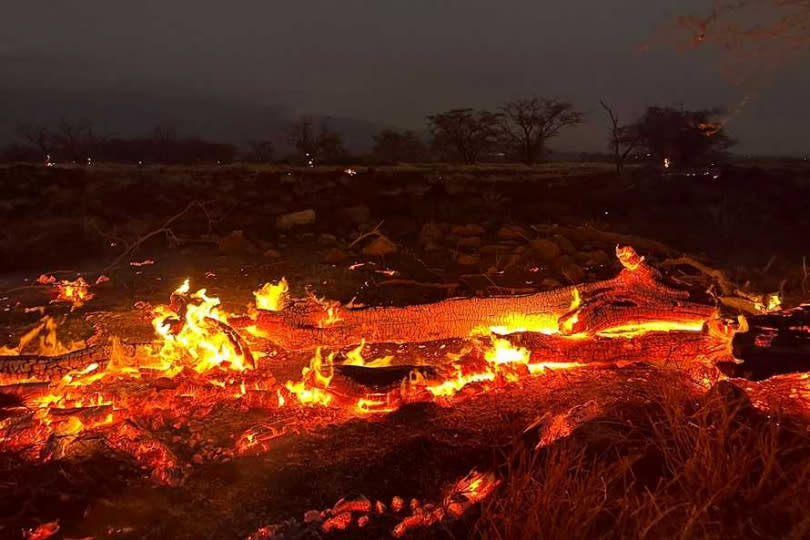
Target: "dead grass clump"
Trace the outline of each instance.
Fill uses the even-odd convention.
[[[806,428],[788,419],[766,418],[753,409],[742,394],[727,386],[721,391],[714,391],[697,404],[671,391],[659,396],[655,403],[629,414],[618,412],[580,427],[573,435],[540,451],[523,450],[510,463],[501,492],[484,504],[476,529],[478,537],[497,539],[652,538],[810,538],[810,441]]]

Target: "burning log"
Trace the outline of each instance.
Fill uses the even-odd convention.
[[[358,344],[363,339],[369,342],[422,342],[447,339],[462,339],[482,330],[503,333],[522,331],[569,335],[581,333],[620,333],[645,330],[700,329],[706,320],[716,316],[716,307],[689,301],[690,293],[664,285],[660,272],[647,265],[630,247],[617,248],[617,254],[624,268],[616,278],[523,296],[451,299],[432,304],[401,307],[341,308],[311,299],[291,303],[279,311],[256,310],[255,319],[231,320],[232,324],[243,326],[255,325],[256,333],[287,350],[311,349],[320,346],[337,349]]]
[[[516,346],[524,347],[531,352],[529,363],[537,365],[550,360],[559,363],[572,363],[591,364],[606,363],[624,365],[639,362],[649,363],[661,367],[670,367],[687,370],[696,368],[711,367],[720,362],[733,361],[729,338],[706,332],[671,331],[673,332],[654,332],[628,337],[595,336],[589,339],[573,339],[568,337],[526,333],[512,335],[508,339]]]

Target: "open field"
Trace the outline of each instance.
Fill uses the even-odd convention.
[[[474,298],[565,291],[564,308],[553,317],[561,333],[573,312],[588,322],[586,309],[601,298],[587,284],[633,274],[635,262],[617,258],[616,245],[632,245],[671,287],[689,292],[689,300],[718,309],[720,320],[734,328],[739,312],[757,321],[765,293],[777,293],[786,308],[808,300],[810,280],[804,259],[809,233],[810,167],[728,167],[717,174],[686,176],[633,167],[620,179],[604,164],[550,164],[536,167],[416,165],[374,169],[251,167],[8,167],[0,169],[1,204],[0,346],[12,347],[46,315],[58,322],[58,339],[103,343],[113,335],[135,348],[156,343],[154,309],[165,304],[183,319],[179,304],[196,300],[174,290],[184,281],[218,299],[257,362],[243,372],[217,364],[207,372],[179,362],[164,373],[152,366],[135,376],[119,367],[101,367],[107,375],[72,388],[64,379],[0,382],[0,425],[5,431],[0,459],[0,534],[19,539],[19,531],[59,519],[62,538],[382,538],[415,515],[419,523],[402,534],[428,538],[805,538],[810,532],[805,510],[810,476],[810,369],[742,368],[724,374],[707,355],[677,366],[668,362],[677,352],[643,348],[645,340],[674,339],[672,349],[732,344],[729,337],[676,327],[616,339],[586,329],[551,338],[583,340],[570,352],[604,348],[607,361],[502,372],[430,399],[401,397],[415,367],[427,379],[463,362],[480,363],[497,343],[494,335],[394,343],[370,343],[360,351],[365,359],[392,357],[385,369],[330,368],[332,386],[316,388],[332,396],[326,403],[306,402],[290,383],[320,370],[310,350],[287,350],[235,323],[250,314],[255,289],[287,277],[292,298],[323,297],[340,301],[336,329],[351,320],[351,307],[433,305],[453,297]],[[43,420],[39,439],[18,427],[43,412],[70,418],[89,408],[105,420],[98,425],[83,415],[79,431]],[[480,498],[451,492],[471,470],[491,474],[493,492]],[[85,279],[94,298],[84,303],[53,301],[59,280]],[[343,497],[356,504],[345,530],[327,531]],[[386,409],[359,412],[346,402],[386,394]],[[453,496],[472,503],[456,516],[449,514]],[[515,343],[539,354],[521,330]],[[335,350],[335,365],[346,360],[351,346]],[[364,511],[362,495],[386,508]],[[42,397],[55,388],[65,394],[51,402]],[[404,499],[404,510],[395,511],[394,496]],[[439,508],[442,518],[422,519]]]

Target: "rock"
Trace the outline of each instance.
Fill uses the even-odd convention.
[[[308,209],[300,211],[285,214],[276,218],[276,227],[283,230],[288,230],[294,227],[313,224],[316,219],[316,214],[314,209]]]
[[[480,255],[463,254],[459,254],[456,260],[457,264],[465,266],[476,266],[480,264]]]
[[[479,251],[483,254],[490,255],[496,255],[506,253],[511,250],[511,246],[505,246],[493,244],[482,246]]]
[[[569,255],[573,255],[576,251],[575,245],[567,238],[561,235],[555,235],[553,238],[554,242],[559,246],[562,252]]]
[[[362,225],[367,223],[370,221],[371,217],[370,209],[366,206],[362,205],[342,208],[339,212],[339,216],[347,220],[356,225]]]
[[[319,523],[323,521],[323,518],[321,514],[318,510],[308,510],[304,515],[304,523]]]
[[[611,257],[603,250],[594,250],[592,251],[585,251],[579,252],[574,255],[574,259],[577,263],[587,267],[608,265],[611,261]]]
[[[450,232],[455,235],[462,237],[472,237],[484,235],[486,231],[481,225],[475,224],[469,224],[465,225],[453,225]]]
[[[544,278],[540,284],[542,288],[547,289],[554,289],[561,288],[562,284],[557,280],[553,278]]]
[[[470,236],[468,237],[463,237],[459,239],[457,243],[458,247],[463,248],[480,248],[481,244],[482,244],[480,236]]]
[[[371,256],[384,256],[393,253],[397,251],[397,246],[387,237],[383,235],[378,235],[374,240],[363,248],[362,253]]]
[[[561,253],[561,248],[554,242],[548,239],[540,238],[531,241],[530,246],[533,251],[544,261],[550,262],[557,258]]]
[[[439,224],[431,222],[427,223],[424,223],[420,231],[419,238],[419,244],[423,246],[430,244],[439,244],[444,236],[444,228]]]
[[[567,283],[581,283],[585,277],[585,272],[582,267],[575,263],[571,257],[567,255],[562,255],[555,260],[554,264],[560,277]]]
[[[432,242],[429,242],[423,246],[424,251],[431,252],[440,251],[444,248],[440,245]]]
[[[337,238],[335,235],[327,233],[322,233],[317,240],[319,244],[328,246],[332,246],[337,244]]]
[[[340,264],[344,262],[350,258],[349,253],[337,248],[333,248],[329,250],[321,261],[327,264]]]
[[[282,258],[282,254],[280,251],[273,249],[268,249],[264,251],[263,256],[266,258],[273,259],[277,259]]]
[[[243,231],[239,230],[234,230],[228,235],[218,239],[217,244],[220,252],[228,254],[238,254],[253,253],[257,250],[255,245],[243,235]]]
[[[512,240],[525,239],[530,235],[526,228],[520,225],[510,224],[504,224],[498,231],[497,235],[499,239],[506,240]]]

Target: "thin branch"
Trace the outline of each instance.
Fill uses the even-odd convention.
[[[205,207],[210,201],[203,202],[195,200],[191,202],[180,212],[170,217],[161,227],[150,232],[138,238],[127,247],[118,257],[102,270],[102,273],[106,273],[111,269],[117,266],[123,260],[131,254],[140,246],[148,240],[158,235],[165,234],[170,240],[178,240],[171,227],[173,223],[185,215],[193,208],[199,208],[209,219],[209,232],[211,229],[210,217]]]

